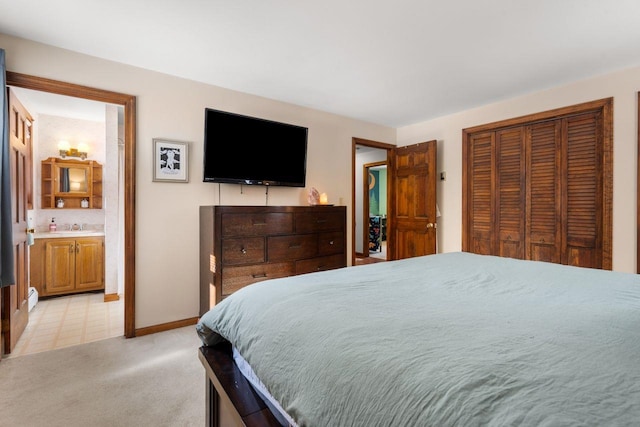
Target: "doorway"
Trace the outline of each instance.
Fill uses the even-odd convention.
[[[119,143],[122,126],[122,106],[10,86],[11,111],[24,111],[23,116],[31,118],[29,176],[30,208],[27,212],[28,228],[34,232],[30,236],[28,263],[29,288],[28,321],[15,345],[10,346],[12,357],[46,351],[124,335],[124,286],[121,273],[123,269],[123,207],[119,196],[123,193],[121,176],[123,149]],[[66,171],[55,190],[68,196],[56,200],[73,209],[51,209],[56,207],[50,182],[43,177],[58,176],[51,169]],[[68,256],[69,238],[80,237],[77,253],[81,254],[74,262]],[[68,143],[70,147],[82,147],[84,160],[69,150],[62,156],[59,150]],[[46,233],[54,218],[57,225],[56,233]],[[93,202],[83,207],[77,192]],[[99,198],[87,192],[98,190]]]
[[[373,258],[367,262],[375,262],[387,260],[387,227],[388,187],[387,160],[364,164],[362,178],[363,179],[362,192],[363,226],[362,259]]]
[[[123,126],[122,139],[124,154],[124,166],[123,170],[124,186],[123,202],[124,208],[124,226],[125,232],[123,237],[124,243],[124,334],[127,338],[135,337],[135,181],[136,114],[135,110],[136,100],[134,96],[47,79],[7,71],[6,76],[8,86],[21,88],[85,99],[123,106]]]
[[[389,183],[389,178],[386,172],[395,146],[390,144],[357,138],[352,138],[352,204],[353,208],[352,213],[352,265],[383,261],[388,260],[389,248],[393,243],[386,232],[387,218],[389,216],[390,200],[389,194],[391,190]],[[383,246],[382,235],[383,231],[382,226],[383,221],[385,227],[384,254],[382,257],[379,249]],[[371,183],[370,171],[378,182],[372,182],[376,190],[371,193],[369,187]],[[372,237],[375,242],[370,242],[370,230],[374,232]],[[375,212],[371,212],[371,205],[373,201]],[[371,199],[370,194],[374,195],[375,202]],[[382,175],[383,183],[378,180]],[[376,218],[370,218],[373,213]],[[370,247],[370,243],[375,245]]]

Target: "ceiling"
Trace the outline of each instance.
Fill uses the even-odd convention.
[[[101,122],[105,122],[106,116],[105,103],[80,98],[54,94],[40,91],[14,87],[17,97],[25,106],[31,115],[42,114],[68,118]]]
[[[139,1],[30,0],[28,10],[16,0],[0,0],[0,32],[143,68],[397,128],[474,107],[625,68],[640,66],[640,0],[477,0],[326,0],[322,1],[266,0],[223,1],[217,0],[156,0],[152,3]]]

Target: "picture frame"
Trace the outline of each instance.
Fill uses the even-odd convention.
[[[189,180],[188,165],[188,142],[170,140],[158,138],[153,138],[153,182],[170,182],[187,183]]]

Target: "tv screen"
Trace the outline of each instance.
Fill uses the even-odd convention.
[[[204,182],[210,182],[301,187],[305,187],[306,170],[307,128],[299,126],[252,117],[206,108],[205,114],[204,161]]]

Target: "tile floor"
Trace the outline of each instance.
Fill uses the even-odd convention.
[[[14,357],[51,350],[124,335],[124,298],[116,301],[104,303],[104,293],[87,293],[46,299],[40,299],[29,313],[29,322],[10,357]]]

